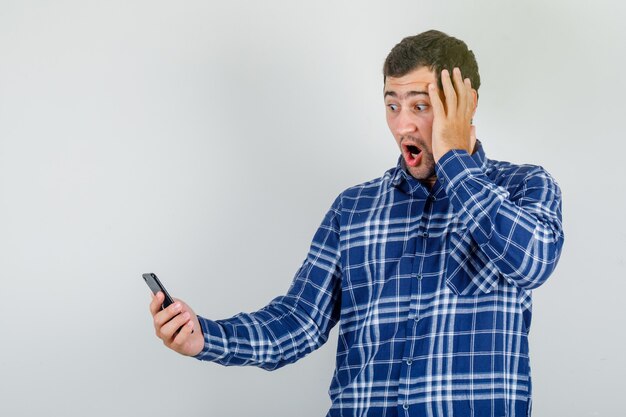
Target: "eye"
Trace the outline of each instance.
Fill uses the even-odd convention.
[[[398,105],[396,104],[387,104],[387,106],[390,110],[394,112],[398,110]]]
[[[429,106],[426,104],[417,104],[416,106],[415,104],[415,109],[420,112],[426,111],[427,110]]]

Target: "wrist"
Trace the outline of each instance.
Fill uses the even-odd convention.
[[[474,149],[470,149],[471,145],[467,145],[447,145],[439,146],[435,149],[433,149],[433,157],[436,164],[445,154],[451,151],[466,151],[469,155],[473,154]]]
[[[436,164],[450,149],[450,147],[444,144],[438,144],[437,146],[433,145],[433,158]]]

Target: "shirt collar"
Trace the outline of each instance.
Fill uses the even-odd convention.
[[[391,176],[391,185],[411,195],[422,194],[426,196],[430,195],[431,191],[419,181],[410,175],[408,171],[403,157],[400,155],[397,165],[392,171]],[[475,152],[470,156],[483,171],[486,164],[486,157],[484,149],[481,142],[477,139]],[[436,197],[444,192],[443,188],[438,180],[432,188],[432,195]]]

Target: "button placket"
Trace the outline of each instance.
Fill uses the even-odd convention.
[[[427,225],[429,221],[430,215],[429,215],[433,210],[433,205],[436,199],[432,194],[426,198],[426,202],[424,206],[424,212],[422,216],[422,223],[423,225],[421,233],[422,238],[425,239],[429,237],[428,227]]]
[[[409,320],[407,323],[407,339],[404,351],[405,358],[408,358],[403,361],[403,369],[402,373],[404,376],[400,384],[406,385],[407,393],[410,388],[411,375],[416,369],[412,367],[413,362],[415,339],[421,308],[423,285],[423,277],[422,270],[424,266],[426,249],[427,245],[429,219],[432,211],[432,198],[427,198],[424,205],[419,208],[422,210],[413,213],[421,217],[416,235],[412,240],[415,242],[413,256],[413,260],[411,274],[413,281],[411,287],[411,301]],[[408,415],[409,405],[408,400],[405,396],[401,405],[406,415]]]

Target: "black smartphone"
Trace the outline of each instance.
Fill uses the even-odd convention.
[[[174,301],[165,288],[154,273],[142,273],[143,278],[151,290],[155,295],[160,291],[164,293],[165,297],[164,301],[162,305],[162,310],[175,302]]]
[[[163,309],[174,303],[174,301],[158,278],[155,273],[145,273],[141,275],[155,296],[159,291],[163,292],[165,297],[161,307]],[[195,330],[192,330],[191,333],[195,333]]]

